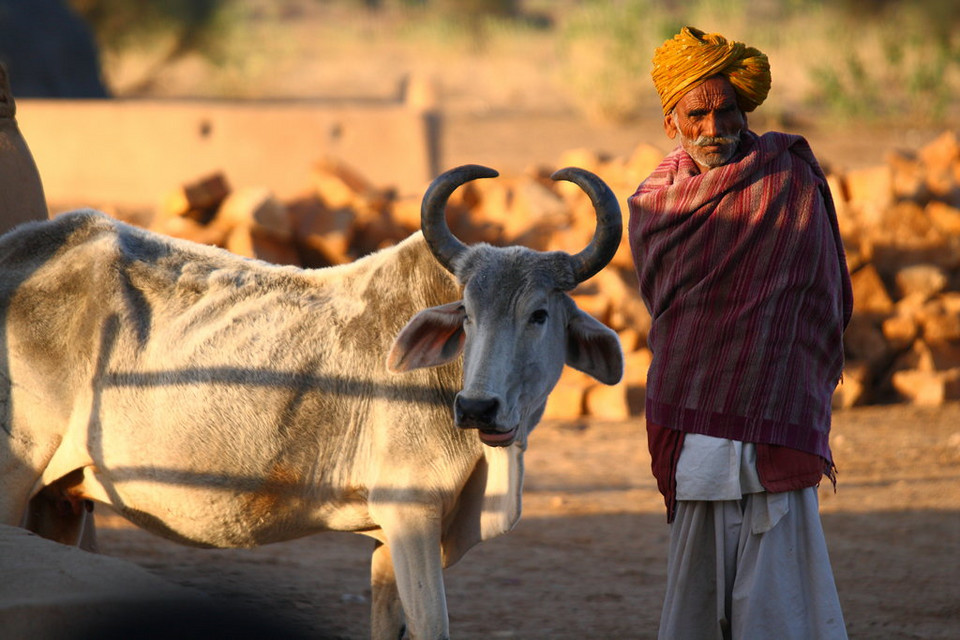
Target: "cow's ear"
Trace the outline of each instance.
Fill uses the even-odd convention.
[[[461,300],[451,303],[426,309],[416,314],[401,330],[395,339],[387,360],[387,368],[393,372],[403,372],[421,368],[441,365],[456,359],[462,350],[464,341],[463,323],[465,314]]]
[[[590,375],[601,382],[611,385],[618,383],[623,376],[624,358],[620,342],[616,333],[594,318],[577,307],[567,325],[566,364]]]

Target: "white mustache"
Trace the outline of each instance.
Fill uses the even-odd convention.
[[[740,141],[740,135],[739,133],[726,136],[704,136],[702,135],[693,141],[693,144],[697,146],[727,145],[738,144]]]

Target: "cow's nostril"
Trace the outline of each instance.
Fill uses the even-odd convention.
[[[495,421],[500,402],[494,398],[466,398],[458,396],[455,403],[456,411],[457,423],[464,426],[492,425]]]

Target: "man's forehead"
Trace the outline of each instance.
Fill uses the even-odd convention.
[[[730,103],[736,103],[736,92],[732,84],[724,76],[713,76],[684,95],[676,106],[684,111],[708,107],[715,107]]]

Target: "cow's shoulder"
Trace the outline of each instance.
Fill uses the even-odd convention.
[[[0,264],[7,273],[27,269],[32,269],[73,248],[88,243],[92,240],[115,232],[114,221],[102,213],[92,210],[80,210],[61,215],[51,220],[28,222],[18,226],[0,237]]]

